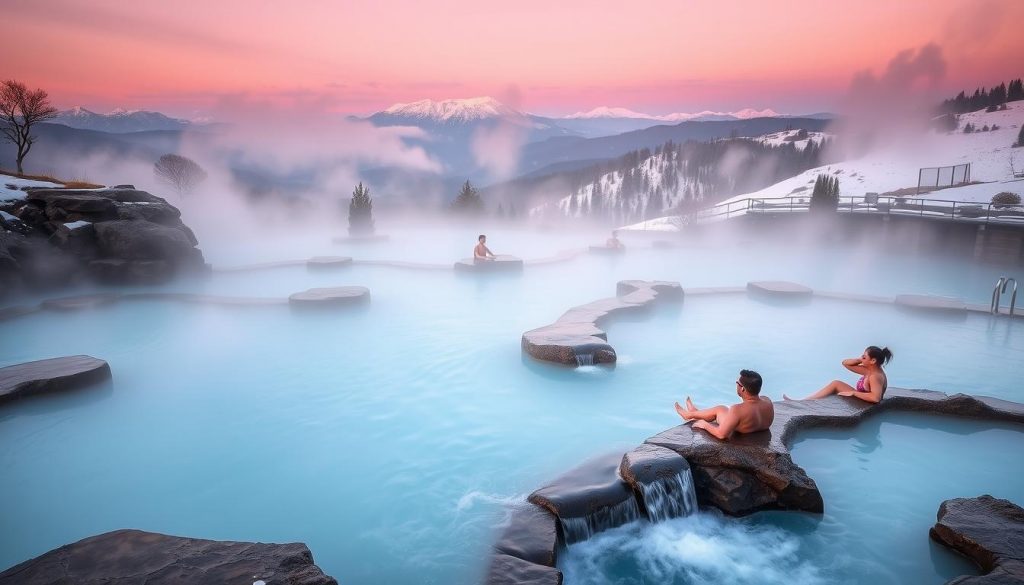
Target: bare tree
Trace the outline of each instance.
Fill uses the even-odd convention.
[[[6,140],[14,143],[17,149],[16,167],[19,174],[23,173],[23,161],[37,138],[31,134],[32,127],[35,123],[54,118],[59,111],[49,103],[47,92],[41,89],[29,90],[24,83],[13,80],[5,80],[0,87],[0,129]]]
[[[174,187],[178,192],[179,196],[190,191],[207,178],[208,174],[198,163],[186,157],[174,154],[164,154],[154,165],[154,175],[161,181]]]

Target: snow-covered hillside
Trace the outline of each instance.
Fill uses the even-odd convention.
[[[602,218],[623,222],[656,216],[666,210],[681,206],[699,207],[706,201],[714,202],[743,189],[764,185],[818,164],[821,144],[827,135],[819,132],[809,133],[793,130],[750,138],[725,139],[705,143],[665,144],[652,151],[644,149],[614,160],[575,172],[567,178],[569,194],[534,207],[528,213],[534,218],[567,217],[583,217]]]
[[[477,97],[464,99],[453,99],[438,101],[426,99],[410,103],[401,103],[390,106],[381,113],[391,116],[425,120],[436,122],[468,122],[480,120],[499,118],[508,118],[513,119],[524,118],[523,114],[491,97]]]
[[[858,159],[839,162],[811,169],[762,189],[744,193],[731,197],[721,203],[753,198],[780,198],[808,194],[818,174],[828,173],[839,178],[841,196],[862,196],[870,192],[883,194],[917,187],[919,168],[971,163],[971,181],[980,183],[936,190],[919,196],[923,199],[988,203],[997,192],[1008,191],[1024,195],[1024,180],[1014,177],[1010,164],[1019,173],[1024,172],[1024,148],[1012,148],[1024,119],[1024,101],[1009,102],[1006,110],[992,112],[978,111],[960,115],[958,131],[948,133],[932,131],[925,134],[915,143],[878,149]],[[680,218],[663,217],[625,227],[627,229],[674,229]],[[968,122],[978,129],[989,127],[990,131],[962,132]]]

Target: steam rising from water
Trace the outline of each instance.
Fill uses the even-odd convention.
[[[571,546],[560,562],[567,583],[582,585],[661,583],[727,583],[741,585],[803,584],[808,585],[826,582],[817,567],[806,561],[797,536],[776,527],[751,525],[707,513],[699,513],[694,515],[653,524],[638,522],[603,532],[586,541]]]

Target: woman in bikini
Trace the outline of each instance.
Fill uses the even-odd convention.
[[[886,347],[868,346],[860,358],[852,358],[843,360],[842,365],[852,372],[862,375],[854,387],[840,380],[834,380],[807,398],[810,399],[819,399],[832,394],[837,394],[841,396],[852,396],[870,403],[877,403],[881,401],[887,388],[887,377],[882,366],[886,364],[892,359],[893,353]],[[788,396],[783,395],[784,399],[791,400]]]

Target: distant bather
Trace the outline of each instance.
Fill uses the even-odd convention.
[[[482,234],[478,236],[478,243],[474,249],[474,262],[484,262],[496,260],[496,257],[489,249],[486,245],[486,235]]]

